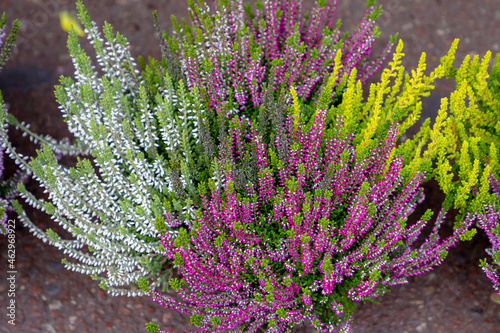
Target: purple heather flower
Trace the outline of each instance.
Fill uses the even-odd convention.
[[[336,24],[336,0],[319,1],[311,10],[308,19],[302,14],[302,1],[280,0],[257,1],[257,9],[255,14],[240,0],[214,1],[216,9],[192,3],[189,10],[193,25],[192,29],[185,26],[182,29],[174,22],[178,36],[168,39],[173,51],[178,56],[189,87],[199,86],[210,104],[218,108],[226,104],[231,96],[236,103],[235,109],[243,109],[249,106],[257,107],[262,105],[266,84],[277,90],[283,83],[287,87],[292,85],[296,87],[298,96],[305,100],[314,99],[325,77],[329,75],[335,66],[335,56],[338,50],[342,51],[342,68],[338,76],[340,81],[344,74],[349,74],[353,68],[357,68],[358,78],[364,82],[378,69],[391,49],[393,42],[389,43],[376,60],[369,60],[376,33],[375,23],[376,13],[376,6],[369,7],[352,36],[343,36]],[[275,70],[269,71],[272,64]]]
[[[493,193],[496,198],[496,202],[485,206],[485,212],[482,214],[478,214],[477,225],[484,230],[492,245],[493,246],[485,251],[493,258],[493,262],[491,264],[486,261],[486,259],[481,260],[481,267],[493,284],[493,288],[497,291],[500,297],[500,212],[498,209],[498,203],[500,200],[500,183],[495,177],[491,176],[490,181]]]
[[[5,41],[6,35],[5,28],[3,27],[1,28],[0,29],[0,50],[3,46]]]
[[[344,135],[342,117],[326,123],[327,110],[318,110],[310,124],[299,120],[298,126],[293,126],[293,117],[289,115],[276,131],[285,135],[266,145],[260,131],[248,121],[237,122],[240,130],[231,132],[237,147],[248,147],[250,151],[232,149],[232,160],[215,160],[224,174],[218,184],[212,180],[199,186],[201,205],[188,229],[180,229],[178,238],[172,239],[166,234],[162,239],[166,256],[173,260],[182,275],[182,280],[171,279],[171,284],[181,297],[181,302],[154,292],[153,299],[164,306],[192,315],[191,319],[199,328],[198,332],[211,332],[226,329],[246,328],[251,333],[263,328],[271,332],[282,332],[307,319],[321,332],[335,332],[340,328],[349,329],[352,316],[349,307],[357,300],[370,300],[384,293],[387,286],[406,283],[406,277],[425,273],[442,262],[448,250],[474,221],[470,216],[447,238],[441,239],[438,232],[446,213],[440,212],[430,236],[418,247],[414,243],[429,219],[429,213],[413,225],[407,225],[406,220],[423,198],[420,185],[424,175],[417,173],[408,183],[404,183],[402,157],[392,156],[398,130],[397,123],[390,127],[386,136],[363,153],[357,152],[353,144],[354,134]],[[237,189],[235,175],[242,160],[247,162],[253,156],[257,182],[249,181],[243,188]],[[276,155],[277,146],[286,147],[283,160]],[[175,224],[175,217],[167,213],[168,225]]]

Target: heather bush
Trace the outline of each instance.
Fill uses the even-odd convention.
[[[450,116],[446,121],[445,129],[446,135],[451,138],[449,146],[439,152],[436,156],[442,162],[436,170],[441,187],[447,196],[446,205],[452,206],[460,211],[459,219],[469,212],[484,212],[484,203],[490,201],[489,181],[490,173],[498,179],[500,175],[500,169],[498,147],[500,140],[500,130],[498,126],[500,118],[499,108],[500,104],[500,93],[498,77],[500,66],[498,62],[493,66],[492,73],[493,79],[488,81],[489,76],[488,71],[492,54],[488,51],[481,60],[477,55],[471,60],[468,54],[459,68],[453,68],[453,61],[449,61],[445,68],[447,77],[454,77],[457,82],[456,89],[451,97],[450,110]],[[479,176],[474,182],[469,181],[472,174]],[[452,48],[456,49],[459,40],[454,41]],[[466,187],[471,189],[468,191],[462,191]]]
[[[217,118],[218,138],[209,180],[198,185],[202,203],[194,218],[184,219],[167,209],[162,239],[165,253],[182,275],[182,279],[171,279],[170,284],[178,293],[182,302],[152,291],[153,300],[166,307],[190,314],[192,323],[199,327],[199,331],[285,332],[307,319],[320,332],[349,331],[355,301],[370,301],[388,291],[391,285],[407,283],[407,277],[425,273],[441,263],[451,247],[460,239],[470,239],[474,214],[467,215],[448,237],[440,238],[439,231],[446,214],[445,209],[439,212],[429,235],[420,235],[434,212],[428,211],[414,223],[408,223],[408,217],[423,199],[422,182],[430,178],[437,153],[451,144],[446,134],[447,100],[443,99],[435,124],[411,139],[399,144],[398,139],[418,120],[422,96],[427,96],[437,78],[443,77],[454,53],[453,47],[434,71],[425,76],[425,53],[417,69],[405,76],[405,68],[401,65],[402,45],[400,41],[389,67],[383,71],[380,83],[371,85],[369,97],[363,101],[361,85],[356,69],[340,81],[341,54],[338,50],[333,72],[322,89],[316,107],[301,102],[294,87],[289,88],[293,103],[286,103],[287,88],[282,87],[277,99],[273,99],[272,84],[267,84],[257,121],[252,122],[242,114]],[[185,224],[175,238],[165,231],[181,223]],[[334,102],[333,89],[344,92],[340,104]],[[157,333],[158,325],[148,323],[147,330]],[[201,145],[206,140],[214,142],[217,138],[201,137]],[[147,281],[141,281],[141,287],[148,291]],[[221,110],[226,115],[230,110],[226,107]]]
[[[7,211],[12,210],[10,203],[15,194],[15,183],[22,179],[21,173],[19,173],[9,180],[0,180],[0,235],[7,233]],[[7,35],[6,26],[5,12],[0,19],[0,72],[7,61],[7,60],[15,44],[17,33],[19,26],[19,21],[15,20],[11,30]],[[3,145],[0,145],[0,178],[2,178],[5,169],[4,166],[4,157],[5,149]],[[0,91],[0,110],[1,108],[5,113],[7,108]],[[3,119],[0,119],[0,125],[3,129],[7,125]],[[4,133],[0,131],[0,140],[2,141],[6,137]]]
[[[442,185],[444,191],[450,199],[457,198],[455,207],[461,210],[462,216],[467,212],[473,212],[478,214],[477,225],[487,234],[492,246],[487,252],[493,259],[492,264],[487,263],[486,259],[481,260],[480,265],[491,280],[495,289],[500,293],[500,246],[499,191],[498,180],[500,176],[499,152],[500,136],[500,56],[498,54],[490,71],[491,57],[491,52],[487,52],[481,59],[477,54],[472,59],[467,55],[459,68],[454,68],[451,63],[447,68],[447,75],[455,78],[457,85],[457,94],[467,97],[468,103],[457,103],[451,110],[451,116],[448,120],[448,132],[453,138],[454,146],[448,153],[452,160],[451,165],[444,164],[440,167],[453,171],[449,176],[448,185]],[[471,193],[461,198],[458,194],[471,173],[483,174],[473,185]],[[456,175],[454,181],[450,180],[452,175]]]
[[[336,65],[334,59],[338,50],[342,50],[342,65],[338,78],[342,79],[344,73],[349,75],[353,68],[357,68],[357,78],[364,82],[378,69],[391,49],[394,38],[388,44],[377,59],[370,59],[372,46],[379,34],[375,21],[382,11],[380,7],[375,6],[375,1],[366,1],[367,11],[353,34],[340,32],[341,22],[336,12],[337,0],[319,0],[307,14],[302,13],[302,1],[279,0],[255,1],[256,12],[249,3],[243,3],[243,0],[213,0],[214,7],[203,1],[190,0],[189,5],[189,13],[192,23],[191,28],[183,20],[180,24],[173,16],[172,21],[176,33],[173,37],[165,34],[164,53],[175,61],[185,75],[187,86],[191,89],[196,86],[200,91],[204,101],[217,109],[229,103],[229,113],[244,111],[247,115],[250,109],[257,108],[262,104],[264,96],[264,87],[269,84],[275,89],[283,83],[294,86],[299,97],[306,101],[314,101],[319,93],[320,87]],[[272,73],[270,67],[275,69]]]
[[[158,61],[150,58],[148,66],[142,58],[139,62],[142,74],[130,53],[127,40],[106,23],[103,29],[104,39],[81,2],[77,1],[77,8],[88,39],[97,53],[94,61],[80,47],[77,33],[73,31],[69,33],[68,47],[75,69],[74,79],[63,76],[54,92],[69,129],[75,138],[75,142],[61,141],[31,132],[28,125],[17,121],[12,115],[6,115],[11,123],[30,136],[34,142],[43,146],[36,157],[27,158],[9,143],[5,142],[9,155],[45,189],[48,198],[38,198],[23,186],[19,186],[21,196],[27,203],[51,216],[53,220],[73,236],[63,238],[51,229],[41,230],[28,216],[19,202],[13,203],[23,223],[40,239],[59,248],[71,258],[62,260],[68,269],[87,274],[100,281],[100,286],[115,295],[140,295],[144,293],[135,284],[141,276],[148,281],[153,289],[161,285],[167,290],[173,267],[172,260],[164,257],[156,225],[163,223],[165,210],[176,215],[182,221],[192,219],[201,202],[197,189],[199,182],[208,180],[210,167],[215,151],[211,149],[218,141],[204,140],[201,145],[200,137],[208,137],[218,130],[213,125],[222,114],[209,107],[200,94],[202,87],[194,86],[188,89],[184,75],[176,64],[175,57],[164,44],[165,59]],[[63,164],[56,156],[78,156],[78,161],[74,167]],[[370,48],[364,44],[359,53],[351,52],[351,56],[365,58]],[[169,232],[173,236],[177,235],[178,224],[172,223]],[[347,64],[341,68],[353,67],[360,61]],[[311,21],[324,20],[324,16],[317,16]]]

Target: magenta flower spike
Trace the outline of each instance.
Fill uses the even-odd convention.
[[[492,281],[493,287],[498,293],[500,297],[500,213],[498,203],[500,200],[500,182],[491,175],[490,181],[493,194],[496,198],[496,202],[485,206],[485,212],[478,215],[477,223],[479,227],[483,229],[488,237],[492,246],[492,247],[485,250],[493,259],[492,263],[488,263],[486,259],[481,260],[480,266],[486,274],[488,278]]]

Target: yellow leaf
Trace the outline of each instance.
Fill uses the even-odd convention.
[[[63,11],[59,13],[60,22],[61,26],[64,31],[70,32],[72,28],[76,31],[79,36],[83,37],[87,36],[86,35],[75,18],[70,14],[66,11]]]

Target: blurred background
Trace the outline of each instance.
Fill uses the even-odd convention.
[[[145,332],[145,323],[151,321],[159,324],[161,329],[181,332],[195,329],[189,323],[189,318],[172,310],[166,310],[147,298],[115,297],[105,294],[89,276],[67,271],[60,262],[64,255],[55,248],[32,236],[13,213],[10,218],[16,219],[17,316],[15,327],[8,325],[4,314],[0,326],[0,332],[47,333],[74,332],[88,333],[99,332]],[[486,236],[480,233],[471,241],[460,245],[450,252],[444,264],[426,275],[411,278],[408,285],[392,287],[391,292],[379,299],[382,304],[360,304],[356,311],[352,333],[388,332],[478,332],[491,333],[500,331],[500,306],[490,282],[478,267],[479,259],[486,256],[484,249],[489,246]],[[67,33],[61,29],[58,12],[67,11],[76,16],[74,0],[0,0],[0,14],[5,11],[9,25],[17,17],[21,22],[17,47],[0,76],[0,88],[12,114],[32,125],[33,131],[60,139],[69,136],[53,94],[53,87],[60,75],[73,76],[73,67],[66,48]],[[396,31],[403,41],[405,57],[403,63],[408,71],[416,67],[422,52],[426,52],[428,69],[432,70],[446,53],[455,37],[460,39],[455,65],[459,65],[467,54],[483,56],[490,49],[494,55],[500,51],[500,4],[498,0],[378,0],[385,11],[377,21],[382,33],[374,50],[377,55]],[[171,15],[187,18],[187,0],[85,0],[85,5],[100,28],[106,20],[129,39],[133,56],[151,56],[157,58],[161,56],[151,14],[156,9],[163,29],[171,34]],[[338,0],[337,16],[344,22],[342,30],[353,31],[366,9],[364,0]],[[423,118],[434,116],[439,108],[440,98],[449,96],[455,85],[452,80],[440,80],[431,96],[424,101]],[[439,210],[442,197],[435,184],[428,184],[425,189],[427,207]],[[11,140],[23,153],[33,155],[37,148],[17,132],[11,131]],[[44,213],[30,210],[31,218],[42,228],[60,230]],[[0,309],[7,305],[7,284],[2,282],[0,286]],[[0,260],[7,263],[6,241],[0,244]],[[27,188],[43,197],[36,182],[29,182]],[[315,332],[311,325],[304,325],[297,332]],[[82,37],[83,46],[93,55],[89,46]],[[7,274],[1,269],[0,278],[4,282]],[[314,2],[308,0],[303,7],[310,8]],[[374,82],[380,75],[376,75],[369,81]],[[453,222],[451,218],[447,222],[449,228]],[[8,164],[10,171],[15,168]]]

